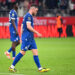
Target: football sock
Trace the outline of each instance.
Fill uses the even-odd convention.
[[[33,57],[36,64],[38,68],[42,68],[41,67],[38,55],[34,55]]]
[[[12,56],[15,57],[16,53],[17,52],[12,50]]]
[[[11,68],[14,69],[16,67],[12,65],[11,64]]]
[[[19,61],[23,56],[20,52],[15,58],[12,64],[14,66],[18,63],[16,62],[20,62]]]
[[[9,54],[12,50],[12,47],[8,50]]]
[[[44,68],[41,67],[37,69],[41,70]]]

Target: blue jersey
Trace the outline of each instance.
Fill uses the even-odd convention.
[[[9,22],[10,24],[9,29],[11,33],[15,33],[16,32],[12,24],[12,20],[11,22],[12,19],[15,21],[16,29],[18,29],[18,19],[16,11],[13,9],[9,12]]]
[[[27,22],[31,23],[31,26],[34,27],[33,24],[33,18],[31,14],[29,13],[28,13],[24,16],[23,20],[23,24],[22,22],[23,26],[23,30],[22,37],[22,41],[21,50],[27,51],[28,50],[37,49],[37,46],[35,42],[33,32],[31,32],[31,31],[27,29]]]
[[[27,40],[32,40],[34,37],[33,32],[31,32],[31,31],[27,29],[27,22],[30,22],[32,27],[34,27],[33,24],[33,18],[31,14],[29,13],[28,13],[24,16],[23,20],[23,24],[22,22],[23,26],[23,31],[22,36],[22,40],[29,39]]]

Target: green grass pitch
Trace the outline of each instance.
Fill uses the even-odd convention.
[[[0,39],[0,75],[75,75],[75,38],[40,38],[42,39],[38,38],[36,39],[35,39],[37,44],[39,55],[40,61],[42,66],[45,67],[50,68],[52,69],[48,72],[43,73],[39,73],[37,68],[33,60],[33,56],[31,52],[32,51],[27,51],[26,55],[22,58],[16,66],[17,72],[15,73],[10,73],[8,70],[8,69],[11,64],[13,60],[8,60],[4,54],[4,52],[10,48],[11,44],[10,40],[8,39]],[[22,45],[20,45],[16,48],[17,54],[20,50],[20,46]]]

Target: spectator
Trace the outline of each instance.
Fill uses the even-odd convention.
[[[75,0],[72,0],[73,3],[75,3]]]
[[[39,16],[43,16],[44,15],[43,10],[43,3],[41,2],[39,2],[38,10],[39,8],[37,16],[38,15]]]
[[[1,11],[1,7],[3,9],[4,12],[7,9],[9,10],[12,9],[13,2],[15,2],[15,1],[19,3],[19,7],[18,8],[20,9],[18,11],[19,16],[23,16],[28,10],[30,7],[34,3],[34,4],[37,4],[39,6],[39,13],[38,13],[38,16],[46,16],[47,15],[47,16],[55,16],[55,15],[57,12],[60,12],[61,14],[64,14],[67,15],[66,12],[65,12],[67,9],[68,8],[68,3],[70,0],[0,0],[0,11]],[[73,3],[72,3],[73,5],[70,5],[71,7],[70,8],[72,8],[72,6],[73,6],[73,9],[75,9],[75,4],[74,3],[75,3],[75,0],[71,0]],[[71,13],[70,14],[72,13],[72,14],[74,14],[74,10],[73,11],[70,9]],[[60,8],[58,9],[58,7]],[[6,2],[4,3],[4,2]],[[2,12],[0,14],[2,13]],[[6,12],[5,13],[6,13]],[[64,16],[64,15],[63,16]]]
[[[1,6],[2,10],[7,10],[7,8],[6,1],[5,1],[1,3]]]
[[[45,5],[46,3],[47,8],[52,9],[56,8],[57,6],[57,0],[46,0]]]
[[[63,10],[66,9],[67,9],[68,4],[68,0],[59,0],[59,8]]]
[[[66,11],[68,7],[68,0],[58,0],[58,6],[62,15],[65,16],[66,15]]]
[[[70,14],[71,16],[75,16],[75,5],[74,0],[69,0],[69,2]]]
[[[28,9],[29,5],[29,1],[27,0],[25,1],[24,2],[24,15],[27,13],[29,8]]]
[[[1,11],[3,16],[4,16],[8,15],[4,12],[7,12],[7,8],[6,1],[3,1],[1,4]]]
[[[39,2],[43,2],[43,0],[39,0]]]
[[[18,13],[19,18],[20,17],[24,15],[24,0],[20,0],[19,2]]]

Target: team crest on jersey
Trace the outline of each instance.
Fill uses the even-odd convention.
[[[31,20],[30,16],[29,18],[28,16],[28,20]]]
[[[12,13],[12,16],[14,16],[14,13]]]

